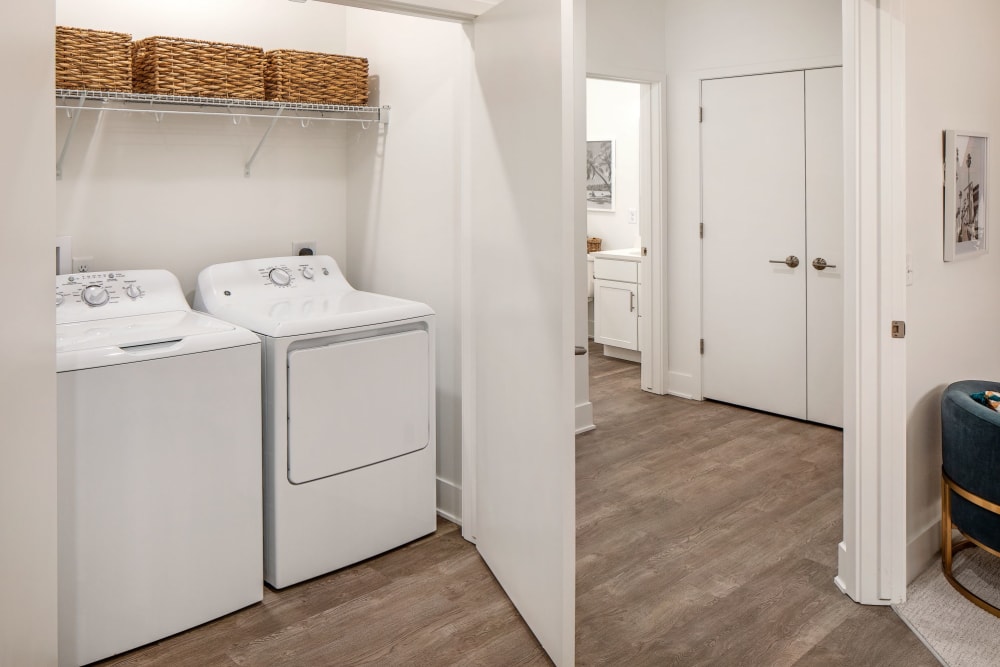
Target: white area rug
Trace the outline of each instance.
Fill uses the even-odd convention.
[[[893,607],[896,612],[930,649],[941,663],[949,667],[994,667],[1000,664],[1000,619],[981,609],[966,599],[946,581],[938,560],[909,586],[905,603]],[[956,578],[968,588],[992,604],[1000,606],[1000,560],[976,547],[956,554],[953,568]]]

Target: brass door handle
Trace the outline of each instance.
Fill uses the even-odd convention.
[[[794,255],[790,255],[783,260],[769,260],[769,263],[784,264],[790,268],[796,268],[800,264],[800,260]]]
[[[824,258],[818,257],[812,261],[812,265],[814,269],[821,271],[827,268],[836,268],[836,265],[828,264]]]

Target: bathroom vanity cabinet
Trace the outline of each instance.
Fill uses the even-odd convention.
[[[594,253],[594,342],[605,345],[605,354],[635,361],[639,361],[639,265],[640,257],[637,249],[604,251]]]

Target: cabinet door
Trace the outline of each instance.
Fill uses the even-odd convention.
[[[638,350],[638,296],[635,284],[612,281],[595,280],[594,285],[595,323],[594,338],[595,342],[631,350]]]

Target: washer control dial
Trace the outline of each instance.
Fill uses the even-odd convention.
[[[139,297],[142,293],[139,287],[135,284],[131,284],[126,287],[125,292],[128,297],[134,300]]]
[[[312,267],[307,266],[302,269],[302,274],[304,278],[310,280],[314,279],[315,273]]]
[[[64,301],[64,297],[62,294],[56,293],[55,298],[55,303],[57,307],[63,303]]]
[[[89,285],[83,289],[81,295],[82,299],[88,306],[95,307],[105,305],[109,300],[110,296],[107,290],[100,285]]]
[[[268,277],[272,283],[278,286],[286,286],[290,284],[291,280],[291,276],[287,270],[280,268],[274,268],[269,271]]]

